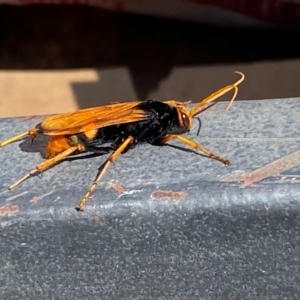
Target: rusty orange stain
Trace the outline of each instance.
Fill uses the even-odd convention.
[[[5,215],[9,216],[15,214],[17,214],[19,211],[19,206],[17,205],[13,205],[9,206],[1,206],[0,209],[0,216],[7,216]]]
[[[28,193],[28,191],[25,191],[23,192],[13,196],[8,197],[5,201],[8,202],[16,199]]]
[[[117,183],[108,183],[106,187],[106,189],[112,189],[121,194],[125,192],[125,190],[123,186]]]
[[[233,174],[226,177],[221,181],[228,182],[232,182],[237,181],[235,182],[245,181],[240,187],[244,188],[245,187],[250,186],[255,183],[259,181],[268,177],[272,177],[279,176],[283,172],[296,166],[300,164],[300,150],[297,151],[270,163],[249,173],[246,172],[241,174]]]
[[[51,191],[40,196],[36,196],[32,198],[29,202],[32,203],[37,204],[37,202],[41,200],[45,197],[52,194],[56,191],[54,187]]]
[[[186,199],[187,193],[185,192],[176,192],[169,190],[156,190],[151,194],[151,198],[157,201],[181,201]]]

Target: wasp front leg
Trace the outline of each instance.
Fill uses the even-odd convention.
[[[157,142],[162,145],[166,143],[171,140],[176,138],[186,145],[197,150],[202,152],[207,156],[210,158],[217,160],[225,164],[225,165],[229,165],[230,163],[230,161],[224,158],[213,153],[212,152],[201,145],[192,140],[187,138],[180,135],[169,135],[167,136],[162,138]]]

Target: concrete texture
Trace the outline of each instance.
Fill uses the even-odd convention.
[[[160,100],[172,98],[183,100],[190,99],[197,101],[222,86],[235,80],[234,70],[245,72],[246,80],[241,87],[238,99],[260,99],[294,97],[300,96],[300,46],[298,42],[299,30],[272,30],[212,27],[201,24],[109,12],[95,8],[76,6],[38,6],[20,7],[0,6],[0,117],[11,116],[45,114],[67,111],[95,105],[139,99],[143,100],[154,97]]]

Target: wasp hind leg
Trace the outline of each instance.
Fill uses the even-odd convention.
[[[28,131],[14,136],[1,142],[0,143],[0,148],[5,146],[9,144],[22,139],[28,136],[30,136],[32,141],[34,140],[36,136],[39,131],[39,130],[34,128]]]
[[[192,140],[187,138],[180,135],[169,135],[165,137],[160,139],[159,142],[160,144],[164,144],[171,140],[176,138],[186,145],[191,147],[197,150],[202,152],[207,156],[210,158],[217,160],[225,164],[225,165],[229,165],[230,163],[230,161],[213,153],[212,152],[201,145]]]
[[[37,166],[24,176],[18,180],[9,187],[9,190],[11,190],[24,181],[29,178],[43,172],[67,157],[68,156],[77,151],[81,152],[86,150],[84,146],[79,144],[80,145],[72,146],[64,151],[53,157],[48,159],[37,165]]]
[[[98,172],[94,181],[82,198],[78,204],[75,209],[78,211],[83,211],[83,207],[86,202],[90,196],[105,173],[110,164],[111,164],[115,161],[117,157],[125,151],[132,142],[133,144],[134,138],[130,136],[125,140],[125,141],[121,143],[117,149],[112,153],[100,167]]]

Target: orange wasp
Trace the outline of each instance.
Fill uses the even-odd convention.
[[[110,164],[114,162],[119,155],[133,148],[138,144],[145,142],[155,145],[162,145],[171,140],[176,139],[193,148],[202,152],[209,157],[217,160],[227,165],[229,161],[213,153],[194,141],[181,135],[188,132],[192,126],[192,118],[201,112],[203,107],[231,90],[235,91],[227,109],[231,106],[238,92],[238,85],[246,78],[242,72],[236,72],[242,77],[233,84],[225,86],[207,97],[190,109],[186,108],[191,101],[182,102],[171,100],[162,102],[154,100],[128,102],[95,107],[79,110],[75,112],[59,114],[49,117],[28,131],[8,139],[0,143],[1,147],[29,136],[33,142],[37,134],[41,134],[51,136],[45,150],[45,155],[47,159],[39,164],[32,170],[9,187],[10,190],[30,177],[41,173],[71,155],[84,152],[105,153],[112,152],[99,169],[95,179],[76,207],[76,211],[83,211],[83,206],[101,179]]]

